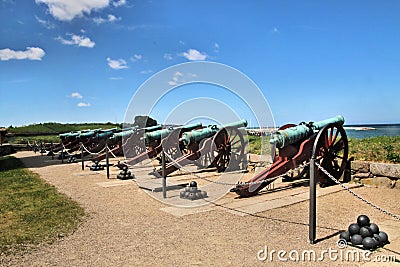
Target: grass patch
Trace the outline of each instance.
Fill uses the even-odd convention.
[[[250,148],[250,153],[255,154],[270,154],[271,152],[271,147],[269,143],[270,137],[266,136],[262,137],[258,136],[254,136],[248,135],[249,142]]]
[[[8,133],[19,134],[27,133],[34,134],[48,134],[55,133],[53,134],[75,131],[91,129],[96,129],[100,128],[104,129],[108,129],[116,127],[121,127],[121,124],[117,124],[109,122],[107,123],[88,123],[66,124],[51,122],[46,123],[34,124],[25,126],[15,127],[10,126],[8,129]]]
[[[49,243],[74,231],[77,227],[79,222],[83,220],[84,211],[78,204],[63,194],[59,193],[55,187],[44,182],[38,175],[33,173],[24,167],[21,161],[13,157],[0,157],[0,254],[13,254],[25,250],[33,245],[37,245],[44,242]]]
[[[58,135],[41,135],[37,136],[27,136],[21,137],[23,136],[14,137],[10,137],[8,138],[8,142],[12,144],[27,144],[28,140],[30,144],[32,144],[36,141],[37,145],[38,144],[41,142],[45,143],[49,143],[54,142],[52,143],[56,144],[60,142],[60,137],[59,139]]]
[[[355,160],[369,161],[389,163],[400,163],[400,136],[381,136],[379,137],[375,137],[360,139],[349,139],[349,156],[355,158]]]

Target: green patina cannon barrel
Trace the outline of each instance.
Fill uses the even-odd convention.
[[[93,137],[93,136],[103,130],[101,129],[103,128],[98,128],[100,129],[91,130],[80,134],[79,137],[80,138],[86,138]]]
[[[109,138],[115,134],[118,130],[118,128],[110,128],[112,129],[103,130],[99,132],[96,133],[94,137],[95,139],[100,140],[105,140]]]
[[[247,122],[246,120],[242,120],[237,122],[227,124],[223,126],[214,125],[210,125],[207,127],[203,129],[190,131],[190,132],[183,133],[181,139],[180,137],[179,142],[181,142],[186,146],[190,144],[195,142],[199,142],[204,139],[210,137],[214,135],[220,130],[223,128],[231,127],[238,128],[246,127],[247,126]]]
[[[282,148],[288,145],[293,144],[304,139],[309,137],[316,131],[320,130],[325,126],[332,123],[336,123],[340,125],[344,125],[344,117],[340,115],[336,116],[336,117],[316,122],[309,123],[308,125],[302,124],[282,130],[278,130],[277,132],[273,133],[269,143],[276,145],[277,148]]]
[[[152,126],[144,128],[139,128],[139,126],[135,126],[123,129],[123,131],[118,133],[114,133],[109,139],[111,142],[119,140],[121,140],[124,138],[129,138],[131,135],[140,133],[141,132],[150,132],[163,129],[161,125],[155,125],[157,126]]]
[[[182,130],[189,131],[197,128],[202,127],[202,123],[198,122],[200,123],[196,123],[178,127],[176,128],[171,127],[169,128],[156,131],[147,133],[145,134],[145,138],[146,142],[150,143],[150,142],[161,139],[166,137],[176,129],[180,129]]]

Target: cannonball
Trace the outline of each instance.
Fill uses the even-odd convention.
[[[197,187],[190,187],[189,190],[190,193],[196,193],[197,191]]]
[[[189,198],[189,195],[190,193],[186,191],[184,197],[185,198]]]
[[[192,200],[194,200],[196,196],[195,197],[195,193],[189,193],[188,198]]]
[[[195,194],[196,199],[201,199],[202,198],[202,194],[201,191],[197,191]]]
[[[202,198],[206,198],[207,196],[207,192],[205,191],[201,191]]]
[[[373,238],[369,237],[365,237],[362,241],[362,244],[365,249],[367,249],[371,250],[375,248],[375,244],[376,244]]]
[[[360,229],[360,226],[356,223],[352,223],[354,224],[350,224],[348,228],[348,230],[350,234],[351,235],[358,234]]]
[[[389,240],[388,241],[388,236],[385,232],[381,231],[380,231],[378,235],[379,235],[380,239],[380,240],[382,244],[383,245],[387,244]]]
[[[181,190],[180,193],[180,198],[184,198],[185,196],[186,191],[185,190]]]
[[[383,245],[378,234],[373,234],[373,238],[376,242],[377,243],[376,247],[381,247]]]
[[[374,224],[376,223],[371,223],[369,227],[370,227],[371,232],[374,234],[379,234],[379,229],[378,225]]]
[[[347,231],[340,233],[340,239],[343,239],[347,241],[345,242],[350,242],[350,233]]]
[[[370,224],[370,220],[368,216],[364,215],[359,215],[361,216],[358,216],[357,220],[357,224],[361,227],[365,226],[369,226]]]
[[[190,190],[190,186],[187,186],[185,189],[186,192],[189,192]]]
[[[123,166],[122,170],[123,168],[123,171],[127,171],[128,170],[128,166]]]
[[[189,185],[191,187],[196,187],[197,189],[197,182],[195,181],[191,181]]]
[[[361,227],[359,231],[360,235],[364,238],[368,237],[372,237],[373,235],[373,234],[369,227],[368,226],[364,226],[362,227]]]
[[[355,234],[351,236],[351,241],[353,245],[358,245],[362,244],[363,239],[361,235],[357,234]]]

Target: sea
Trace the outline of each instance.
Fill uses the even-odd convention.
[[[359,139],[372,137],[383,136],[396,136],[400,135],[400,124],[379,124],[375,125],[373,124],[369,124],[367,125],[345,125],[344,128],[349,139],[350,138],[355,138]]]

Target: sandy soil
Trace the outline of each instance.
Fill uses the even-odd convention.
[[[343,191],[318,198],[317,236],[320,240],[316,245],[310,245],[308,239],[308,201],[260,213],[253,216],[238,216],[221,210],[217,210],[180,217],[176,217],[159,209],[167,206],[151,198],[134,183],[107,188],[101,187],[96,183],[107,181],[104,174],[94,174],[89,171],[81,171],[79,163],[62,165],[53,165],[39,156],[34,156],[32,152],[20,152],[15,155],[23,158],[25,164],[44,179],[81,204],[90,215],[75,232],[52,244],[45,244],[24,255],[16,255],[2,259],[1,264],[12,266],[270,266],[293,265],[316,266],[361,266],[363,262],[332,261],[326,256],[324,261],[319,263],[303,261],[297,262],[278,262],[275,253],[274,262],[257,260],[257,253],[266,246],[271,250],[314,250],[318,253],[326,249],[337,249],[338,232],[354,222],[359,214],[367,214],[376,224],[391,223],[398,229],[390,230],[400,232],[400,222],[382,213],[359,201],[347,192]],[[373,202],[397,214],[400,214],[400,195],[398,190],[361,187],[353,190]],[[396,239],[389,245],[374,254],[394,254],[400,259],[400,239]]]

